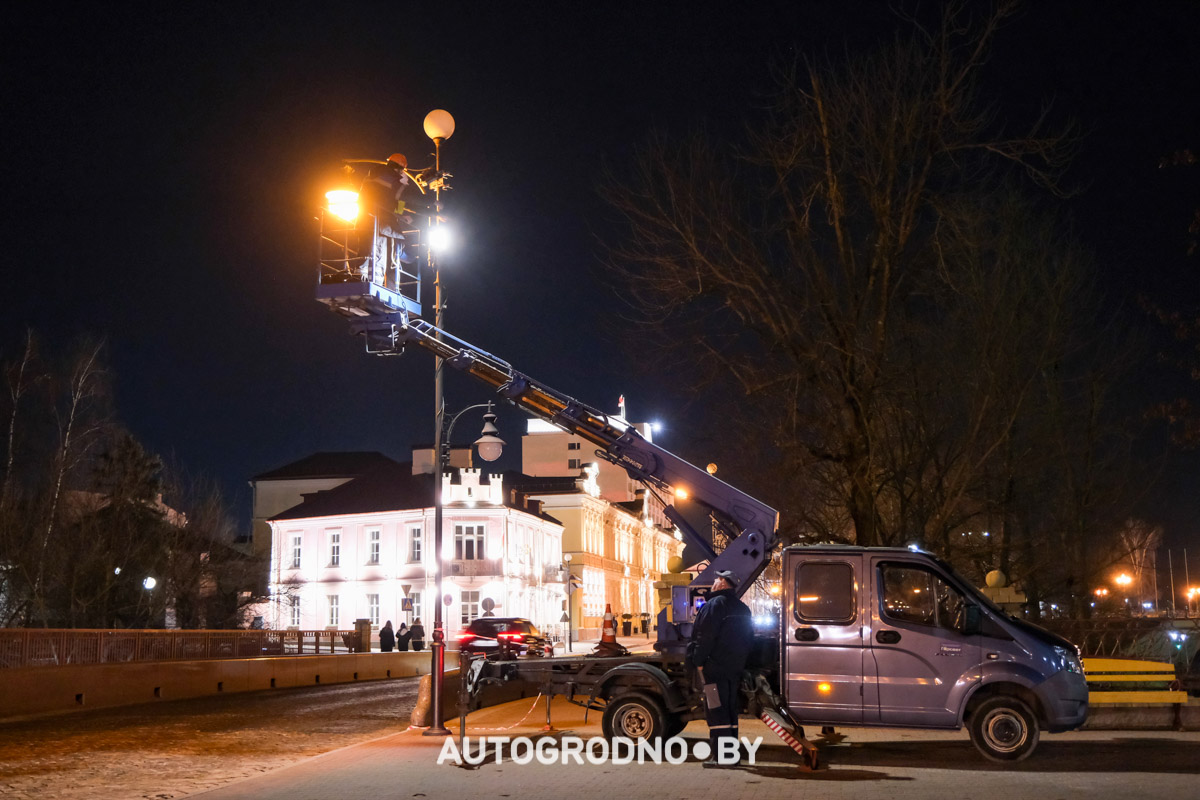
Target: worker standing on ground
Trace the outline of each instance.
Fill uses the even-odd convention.
[[[710,732],[711,757],[702,764],[706,768],[736,765],[739,758],[738,739],[738,716],[740,711],[739,682],[753,643],[752,617],[749,608],[733,593],[739,579],[731,571],[719,571],[704,605],[697,614],[688,651],[689,660],[698,671],[704,690],[707,722]],[[725,750],[719,748],[725,739]]]

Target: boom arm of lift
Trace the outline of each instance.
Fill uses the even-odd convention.
[[[691,582],[690,587],[710,586],[717,570],[731,570],[739,576],[738,595],[745,591],[768,565],[776,540],[778,513],[772,508],[644,438],[634,427],[553,389],[512,368],[510,364],[422,320],[402,311],[352,320],[352,329],[365,335],[373,352],[400,352],[410,343],[429,351],[449,365],[497,389],[499,393],[526,412],[598,446],[597,456],[625,469],[631,477],[673,498],[676,489],[683,489],[690,500],[705,505],[733,536],[728,546],[719,554],[687,521],[672,504],[666,504],[664,513],[692,544],[704,551],[710,564]],[[685,590],[682,597],[673,599],[675,623],[690,619],[691,596],[686,587],[676,587]],[[659,617],[659,641],[679,639],[680,632],[670,625],[665,610]]]

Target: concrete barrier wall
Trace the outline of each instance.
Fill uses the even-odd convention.
[[[431,664],[430,651],[269,657],[258,658],[90,665],[0,670],[0,718],[174,700],[219,694],[402,678],[428,674]],[[447,668],[457,668],[457,652],[446,652]]]

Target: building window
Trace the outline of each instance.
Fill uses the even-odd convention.
[[[290,627],[299,628],[301,624],[301,614],[299,597],[293,595],[290,599]]]
[[[479,616],[480,590],[465,590],[462,592],[460,622],[462,627],[466,627],[475,619]]]
[[[419,526],[409,528],[409,562],[420,562],[422,559],[422,528]]]
[[[410,598],[412,602],[412,612],[414,620],[420,619],[422,612],[422,593],[418,591],[414,591],[410,593]]]
[[[379,626],[380,610],[379,594],[367,594],[368,616],[372,625]]]
[[[340,532],[330,532],[330,549],[329,566],[334,567],[340,566]]]
[[[581,469],[581,459],[574,458],[568,460],[568,469],[575,470]]]
[[[484,542],[485,528],[483,524],[478,525],[455,525],[455,558],[459,560],[484,560]]]
[[[604,572],[586,567],[583,570],[583,596],[581,602],[585,616],[598,616],[603,614],[606,595],[605,591]]]
[[[368,564],[375,565],[379,564],[380,560],[380,549],[381,533],[380,529],[368,529]]]
[[[302,542],[302,536],[298,535],[294,535],[292,538],[292,554],[291,567],[298,570],[301,566]]]
[[[336,628],[339,624],[339,595],[327,595],[329,608],[328,625]]]
[[[569,450],[579,450],[581,446],[581,442],[569,442],[567,448]]]

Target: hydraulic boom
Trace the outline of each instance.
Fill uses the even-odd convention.
[[[350,321],[353,332],[364,335],[368,352],[381,355],[400,355],[409,343],[427,350],[451,366],[495,388],[499,394],[528,413],[594,444],[597,456],[623,468],[634,479],[663,494],[664,514],[705,557],[710,563],[691,583],[691,587],[710,586],[716,570],[731,570],[740,577],[738,592],[744,592],[768,565],[777,539],[778,513],[770,507],[650,441],[622,419],[609,416],[516,370],[507,362],[452,335],[420,317],[420,266],[403,253],[404,236],[384,234],[379,211],[361,215],[357,221],[346,221],[327,211],[322,215],[317,299]],[[703,505],[730,536],[730,544],[718,554],[714,551],[708,537],[701,536],[673,504],[677,496]],[[659,614],[659,642],[675,641],[685,634],[669,623],[689,622],[693,611],[690,587],[674,587],[671,608]],[[369,162],[351,161],[349,171],[356,174],[354,166]],[[404,231],[406,237],[419,237],[419,231]]]
[[[400,350],[409,342],[429,351],[449,365],[495,388],[501,395],[526,412],[594,444],[597,456],[625,469],[630,476],[672,498],[681,489],[690,500],[704,504],[732,534],[730,544],[718,554],[671,503],[665,503],[664,513],[693,545],[701,549],[710,563],[692,582],[691,586],[709,586],[716,570],[731,570],[740,576],[739,593],[749,587],[767,566],[776,541],[777,511],[643,437],[634,427],[564,394],[514,369],[510,364],[422,320],[409,318],[405,312],[396,312],[389,321],[376,318],[354,320],[352,327],[368,336],[376,350],[385,342]]]

